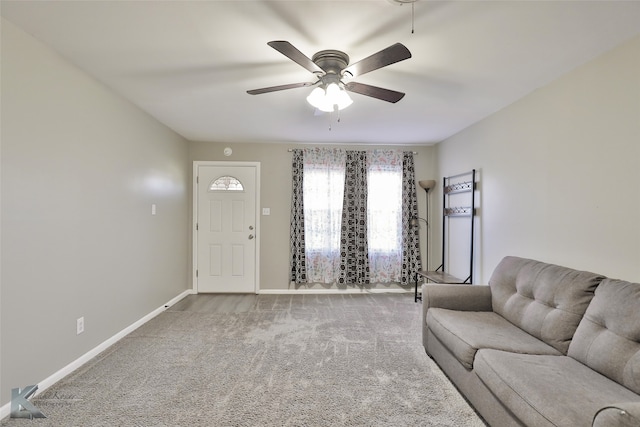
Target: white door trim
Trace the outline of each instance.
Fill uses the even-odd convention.
[[[256,225],[254,234],[256,239],[255,252],[255,276],[254,280],[255,286],[254,292],[258,294],[260,290],[260,235],[261,229],[260,220],[261,214],[260,193],[261,184],[260,162],[224,161],[193,161],[193,168],[192,195],[192,277],[192,290],[198,294],[196,273],[197,269],[198,238],[196,229],[198,210],[198,195],[197,186],[198,168],[201,166],[212,166],[225,167],[242,166],[246,167],[250,166],[256,168],[256,189],[255,193]]]

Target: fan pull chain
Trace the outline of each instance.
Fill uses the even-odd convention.
[[[335,121],[338,125],[341,121],[340,110],[336,107],[338,106],[334,106],[334,110],[328,113],[329,121],[329,131],[332,131],[332,125],[334,116],[334,112],[336,115],[336,119]]]
[[[415,16],[414,18],[415,12],[415,2],[412,2],[411,5],[412,9],[411,20],[411,34],[414,34],[414,26]]]

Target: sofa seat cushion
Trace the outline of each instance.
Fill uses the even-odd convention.
[[[595,415],[603,407],[620,402],[640,402],[640,396],[575,360],[567,356],[527,355],[487,349],[478,351],[473,369],[481,380],[502,403],[507,408],[526,425],[561,427],[590,426]]]
[[[486,348],[522,353],[553,355],[561,355],[557,350],[523,331],[495,313],[489,312],[458,311],[439,308],[430,308],[427,312],[427,325],[429,329],[456,358],[464,366],[468,369],[472,369],[476,353],[479,349]]]
[[[605,277],[588,272],[517,257],[505,257],[494,270],[489,282],[491,287],[493,311],[527,332],[566,354],[572,338],[594,294],[596,288]]]
[[[588,308],[583,319],[579,325],[568,352],[569,356],[574,358],[611,379],[640,394],[640,283],[633,283],[619,280],[607,279],[596,289],[594,298]]]

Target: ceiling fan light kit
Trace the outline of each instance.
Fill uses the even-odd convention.
[[[342,110],[351,105],[353,101],[343,88],[342,88],[336,83],[331,83],[325,88],[321,86],[317,87],[311,92],[307,98],[306,98],[309,104],[323,112],[332,112],[336,110]]]
[[[315,82],[296,83],[276,86],[246,91],[251,95],[255,95],[301,87],[316,86],[307,97],[307,102],[319,110],[325,112],[331,112],[344,109],[354,102],[346,92],[349,91],[393,103],[397,102],[404,97],[404,93],[365,84],[350,81],[345,84],[342,79],[349,79],[412,57],[410,52],[402,43],[397,43],[382,50],[349,66],[349,56],[343,52],[336,50],[325,50],[318,52],[309,58],[287,41],[272,41],[267,44],[315,75],[319,79]]]

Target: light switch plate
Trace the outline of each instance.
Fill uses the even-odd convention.
[[[77,319],[77,331],[76,329],[77,335],[78,335],[84,332],[84,317],[81,317]]]

